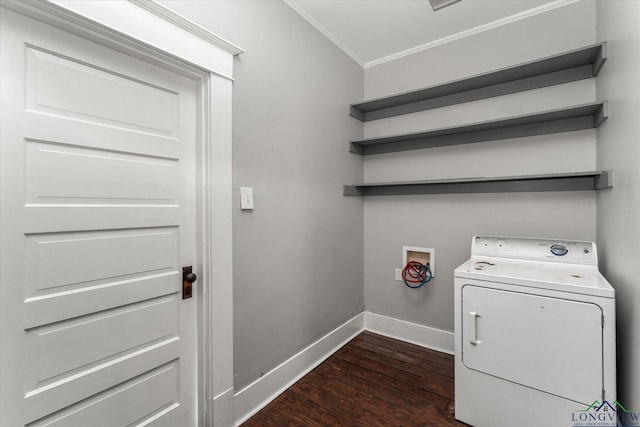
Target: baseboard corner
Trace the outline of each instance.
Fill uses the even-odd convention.
[[[288,388],[364,330],[364,313],[360,313],[302,350],[261,377],[235,393],[234,400],[235,425],[238,426],[244,422],[273,400]]]
[[[367,311],[364,311],[364,329],[368,331],[428,348],[448,354],[454,354],[454,333],[452,332],[386,316]]]

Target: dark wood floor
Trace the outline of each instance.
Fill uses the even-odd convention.
[[[255,415],[244,423],[242,427],[292,426],[466,426],[454,420],[454,362],[452,356],[368,332],[363,332]]]

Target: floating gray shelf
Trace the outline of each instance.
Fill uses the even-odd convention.
[[[592,171],[584,172],[538,175],[476,178],[418,181],[344,185],[343,196],[375,196],[398,195],[473,193],[527,192],[572,191],[589,191],[612,187],[612,171]]]
[[[438,129],[429,131],[353,141],[350,144],[350,152],[366,155],[419,149],[522,137],[580,130],[598,127],[607,116],[606,102],[583,105],[497,120],[483,122],[467,125]]]
[[[589,78],[595,77],[606,60],[605,42],[594,45],[491,72],[470,77],[435,86],[351,105],[350,115],[362,121],[369,121],[482,99]]]

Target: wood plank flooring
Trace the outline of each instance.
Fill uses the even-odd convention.
[[[368,427],[415,426],[467,426],[454,420],[454,363],[453,356],[364,331],[359,335],[264,408],[244,423],[242,427],[297,426],[364,426]]]

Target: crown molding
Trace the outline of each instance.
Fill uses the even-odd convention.
[[[284,0],[284,2],[300,15],[321,33],[325,36],[359,65],[364,68],[365,65],[363,60],[359,58],[356,54],[345,45],[339,39],[298,4],[297,0]]]
[[[238,55],[244,52],[243,49],[179,14],[154,0],[127,0],[132,3],[163,19],[204,40],[216,46],[233,55]]]
[[[364,63],[363,68],[369,68],[415,54],[437,46],[443,45],[460,39],[475,35],[515,22],[543,13],[581,1],[582,0],[556,0],[556,1],[504,18],[485,24],[454,34],[399,52],[371,61]]]

